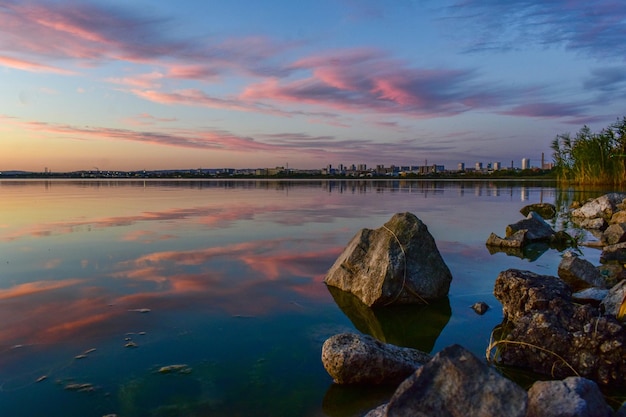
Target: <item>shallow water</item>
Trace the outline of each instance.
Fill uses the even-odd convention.
[[[574,191],[557,191],[550,183],[493,181],[114,181],[4,181],[0,181],[0,399],[3,415],[36,416],[224,416],[356,416],[386,400],[391,390],[334,386],[319,361],[321,345],[328,336],[345,331],[361,331],[388,342],[433,352],[457,342],[484,358],[491,331],[502,320],[501,307],[492,294],[495,277],[503,269],[520,268],[554,276],[562,253],[542,247],[521,257],[489,252],[484,243],[491,231],[503,236],[506,225],[521,219],[520,207],[541,201],[563,205],[581,195]],[[323,283],[324,274],[359,228],[379,228],[396,212],[412,211],[427,225],[454,277],[448,298],[432,305],[369,310],[343,294],[331,293]],[[486,301],[492,308],[481,317],[468,307],[476,301]],[[600,252],[583,248],[585,258],[597,264]],[[165,373],[158,370],[168,365],[186,365]],[[567,225],[556,219],[552,223],[557,230]]]

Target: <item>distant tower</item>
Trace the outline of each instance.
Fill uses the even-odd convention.
[[[544,154],[542,151],[541,158],[541,169],[545,169],[545,161]]]
[[[522,170],[525,170],[530,169],[530,160],[527,158],[523,158],[522,161]]]
[[[465,163],[461,162],[462,163],[458,163],[458,171],[465,171]]]

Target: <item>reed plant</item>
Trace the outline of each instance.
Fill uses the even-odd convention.
[[[558,180],[563,183],[622,186],[626,184],[626,116],[597,133],[592,132],[588,126],[583,126],[574,137],[567,133],[557,135],[551,143],[551,147],[553,151],[554,167]]]

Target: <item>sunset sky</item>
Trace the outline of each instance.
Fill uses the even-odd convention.
[[[261,167],[320,168],[329,164],[408,165],[439,164],[453,170],[458,163],[495,162],[519,167],[523,157],[538,165],[543,151],[551,161],[550,141],[559,133],[578,131],[585,124],[598,131],[626,114],[626,2],[615,0],[584,1],[580,0],[321,0],[135,1],[0,0],[0,170],[58,171],[199,168],[254,168]]]

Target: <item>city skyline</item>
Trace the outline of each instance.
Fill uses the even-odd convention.
[[[626,45],[626,4],[605,0],[590,3],[579,0],[516,0],[504,3],[488,0],[400,1],[348,0],[287,2],[282,0],[213,2],[120,1],[8,0],[0,4],[0,145],[0,170],[69,172],[94,169],[119,171],[215,167],[250,168],[282,166],[315,169],[331,164],[410,165],[427,160],[450,169],[462,161],[469,167],[478,161],[520,165],[523,157],[537,167],[541,153],[551,162],[550,141],[558,134],[577,131],[585,124],[596,132],[624,115],[626,72],[623,68]]]

